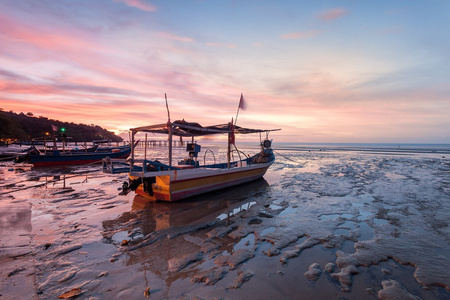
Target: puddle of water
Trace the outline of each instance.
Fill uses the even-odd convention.
[[[388,221],[384,219],[380,219],[374,218],[373,221],[375,224],[376,225],[380,226],[381,225],[387,224],[388,222]]]
[[[130,238],[128,236],[128,232],[124,231],[121,231],[116,233],[112,236],[112,240],[116,243],[120,243],[119,244],[124,240],[129,240]]]
[[[233,210],[232,212],[221,214],[216,218],[220,220],[220,221],[224,220],[231,216],[236,214],[242,211],[248,210],[249,208],[255,204],[257,203],[255,202],[248,202],[234,209]]]
[[[352,254],[356,252],[356,249],[354,247],[355,242],[347,240],[345,240],[342,244],[341,248],[340,250],[346,253]]]
[[[352,219],[354,216],[351,214],[342,214],[341,217],[345,219]]]
[[[297,208],[289,207],[288,207],[282,211],[279,215],[280,216],[282,216],[294,214],[299,210]]]
[[[370,204],[372,203],[374,199],[372,195],[366,194],[359,196],[359,198],[363,204]]]
[[[138,239],[142,239],[145,238],[145,235],[139,232],[135,232],[137,233],[134,233],[128,236],[130,237],[130,238],[134,240]]]
[[[233,210],[232,214],[236,214],[242,211],[248,210],[249,208],[255,204],[257,203],[255,202],[251,202],[244,204],[238,207]]]
[[[372,240],[374,237],[374,233],[373,228],[369,226],[366,222],[362,222],[358,224],[361,231],[361,235],[358,239],[358,241],[363,241]]]
[[[272,204],[276,205],[280,205],[286,200],[282,197],[278,199],[272,201]]]
[[[337,219],[340,215],[338,214],[331,214],[329,215],[323,215],[319,216],[319,219],[322,221],[328,221]]]
[[[274,204],[272,204],[268,207],[272,210],[278,210],[283,208],[284,207]]]
[[[340,229],[335,230],[334,234],[339,236],[340,235],[348,236],[350,234],[350,230],[349,229],[339,228]]]
[[[359,210],[359,214],[361,214],[356,218],[361,221],[365,221],[369,219],[369,218],[372,214],[371,212],[364,210],[360,209],[362,210]]]
[[[338,226],[340,227],[338,228],[344,228],[344,229],[346,228],[352,230],[354,230],[356,227],[356,223],[352,221],[346,221]]]
[[[277,229],[274,227],[270,227],[265,229],[261,232],[261,236],[262,236],[266,235],[275,231]]]
[[[250,234],[240,240],[239,242],[235,244],[233,248],[233,252],[241,249],[248,248],[253,248],[255,244],[255,238],[254,234]]]

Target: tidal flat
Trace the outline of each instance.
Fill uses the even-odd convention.
[[[314,147],[287,147],[276,151],[277,159],[262,180],[174,203],[149,202],[133,193],[120,197],[120,188],[127,175],[104,174],[97,165],[63,168],[35,168],[26,164],[0,162],[0,299],[55,299],[61,296],[83,299],[418,299],[450,299],[450,154],[425,151],[369,151],[365,149],[330,149]]]

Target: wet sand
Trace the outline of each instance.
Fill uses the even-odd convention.
[[[339,151],[317,151],[305,152],[285,150],[263,179],[249,184],[176,203],[150,203],[132,193],[119,197],[119,188],[127,175],[105,175],[95,166],[61,169],[33,169],[29,165],[2,163],[0,167],[0,295],[0,299],[56,299],[68,292],[84,299],[219,299],[450,299],[450,232],[448,222],[450,214],[450,161],[437,154],[392,154]]]

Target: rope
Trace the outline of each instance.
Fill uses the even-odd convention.
[[[293,160],[287,157],[276,151],[272,149],[272,151],[273,151],[284,158],[290,161],[301,164],[300,162]],[[306,162],[302,163],[305,164],[306,164]]]

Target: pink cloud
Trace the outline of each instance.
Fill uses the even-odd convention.
[[[340,8],[333,8],[335,9],[330,9],[322,12],[318,14],[318,18],[325,21],[332,21],[342,17],[347,14],[348,14],[348,11],[344,9]]]
[[[144,11],[153,12],[157,11],[157,10],[156,6],[149,4],[142,0],[113,0],[116,2],[121,2],[131,7],[137,8]]]
[[[159,36],[165,39],[180,41],[185,42],[193,42],[194,40],[192,38],[177,36],[170,33],[164,32],[159,32],[158,35]]]
[[[236,48],[236,45],[232,44],[228,44],[218,43],[207,42],[206,45],[210,47],[214,47],[225,48],[233,49]]]
[[[58,91],[48,85],[33,84],[17,82],[17,81],[0,81],[0,90],[4,93],[21,94],[44,95],[53,94]]]
[[[78,51],[81,49],[90,49],[94,46],[98,47],[97,43],[93,42],[93,38],[88,35],[73,30],[68,32],[61,28],[46,28],[42,26],[33,26],[22,21],[10,19],[3,15],[0,15],[0,28],[8,28],[8,30],[2,33],[7,40],[9,40],[8,47],[15,51],[19,46],[26,45],[36,47],[50,52],[61,51]]]
[[[6,41],[4,47],[0,47],[0,53],[4,53],[5,56],[12,56],[20,58],[24,63],[26,62],[31,64],[36,63],[52,62],[65,65],[64,71],[57,72],[59,77],[58,81],[72,83],[69,79],[65,79],[61,80],[62,75],[72,79],[80,72],[72,72],[69,70],[73,67],[77,69],[82,68],[91,71],[90,75],[77,75],[87,77],[92,82],[95,73],[96,80],[115,79],[120,82],[122,87],[128,84],[133,85],[149,78],[148,74],[136,73],[123,68],[117,67],[117,59],[114,68],[110,62],[110,58],[104,53],[117,54],[112,52],[110,47],[100,41],[99,36],[96,32],[89,31],[75,30],[71,28],[45,26],[42,24],[39,26],[32,26],[21,20],[14,20],[0,14],[0,28],[8,28],[7,31],[0,32],[0,37]],[[9,88],[27,91],[30,89],[25,86],[20,88],[13,85],[8,85]],[[7,69],[3,69],[0,75],[8,77]],[[104,86],[115,86],[109,81],[100,84]]]
[[[313,37],[318,35],[321,31],[317,30],[309,30],[311,31],[295,32],[288,33],[281,35],[282,40],[283,39],[288,40],[297,39],[308,38]]]

